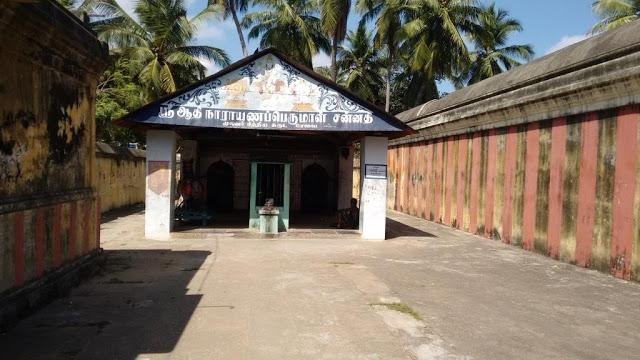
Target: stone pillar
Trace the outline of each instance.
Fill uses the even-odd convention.
[[[344,209],[350,207],[350,199],[352,198],[353,186],[353,155],[354,147],[352,143],[351,145],[340,148],[338,158],[338,209]]]
[[[147,162],[146,185],[145,222],[145,237],[158,240],[168,240],[173,226],[175,194],[175,167],[177,134],[168,130],[147,130],[147,147],[146,156]]]
[[[362,239],[369,240],[385,240],[386,216],[387,166],[387,157],[388,139],[385,137],[379,137],[367,136],[361,140],[361,169],[360,216],[360,221],[359,228],[362,235]]]

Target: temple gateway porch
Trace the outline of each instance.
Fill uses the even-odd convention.
[[[142,108],[117,121],[120,125],[147,132],[147,156],[145,234],[150,239],[169,239],[177,218],[202,219],[203,223],[216,227],[232,219],[257,232],[260,227],[260,213],[268,200],[272,201],[273,213],[277,213],[277,231],[286,231],[292,226],[327,226],[329,220],[335,219],[336,210],[351,208],[355,144],[359,143],[361,169],[359,214],[356,226],[363,239],[383,240],[385,236],[387,173],[386,167],[388,139],[405,135],[411,131],[405,124],[320,75],[290,60],[273,49],[267,49],[244,59],[201,81]]]

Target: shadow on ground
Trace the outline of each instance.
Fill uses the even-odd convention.
[[[435,235],[410,226],[394,220],[387,218],[386,227],[386,239],[388,240],[401,237],[435,237]]]
[[[145,209],[145,204],[134,204],[136,205],[127,206],[122,208],[111,210],[106,212],[101,215],[101,224],[108,223],[117,219],[121,217],[125,217],[139,212],[143,212]]]
[[[0,347],[3,359],[135,359],[142,354],[170,353],[174,348],[200,301],[201,295],[187,295],[189,285],[211,252],[207,251],[133,250],[105,250],[106,259],[98,275],[74,290],[69,297],[60,299],[20,323],[8,333],[0,334]]]

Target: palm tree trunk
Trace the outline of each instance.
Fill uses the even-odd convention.
[[[245,57],[249,55],[242,30],[242,28],[237,15],[237,11],[235,5],[235,0],[231,0],[229,1],[228,1],[230,9],[238,34],[243,54]]]
[[[337,68],[337,51],[338,45],[337,32],[334,32],[333,41],[332,39],[331,58],[331,75],[333,82],[337,82],[338,69]]]
[[[391,85],[391,78],[393,62],[393,56],[391,50],[389,53],[389,60],[387,66],[387,70],[385,82],[386,82],[385,105],[385,111],[388,113],[390,110]]]

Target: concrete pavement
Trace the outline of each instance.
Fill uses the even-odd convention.
[[[221,230],[210,232],[197,230],[180,233],[171,242],[144,241],[143,216],[137,213],[102,224],[101,237],[107,259],[100,275],[81,285],[69,297],[55,302],[0,336],[2,359],[514,359],[617,359],[640,358],[640,284],[622,281],[600,273],[568,265],[500,243],[470,235],[398,213],[389,214],[387,242],[364,242],[354,233],[331,230],[294,231],[279,239],[265,240],[245,231]]]

